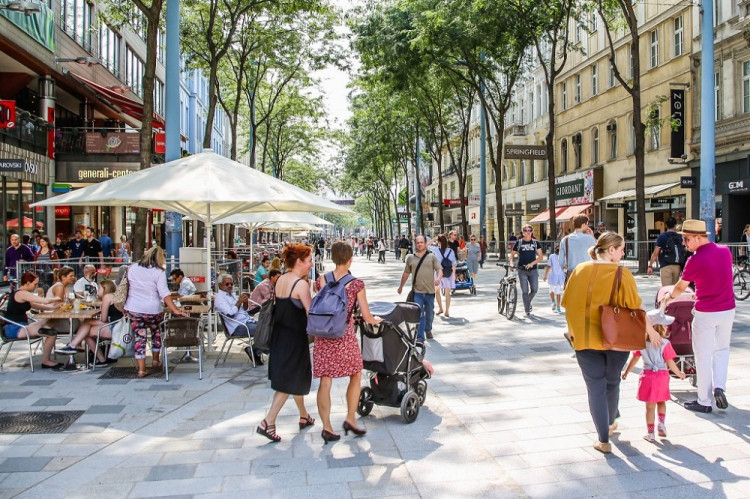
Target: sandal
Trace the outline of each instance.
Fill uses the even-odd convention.
[[[443,310],[442,309],[440,310],[436,313],[436,315],[440,315],[443,314]]]
[[[151,365],[152,368],[157,369],[162,367],[162,363],[159,361],[153,361]]]
[[[300,430],[310,426],[313,426],[315,422],[315,419],[311,417],[308,412],[308,415],[305,417],[300,417],[299,420],[299,426]]]
[[[146,377],[150,375],[151,374],[148,370],[144,371],[138,370],[137,373],[137,378],[141,379]]]
[[[265,419],[261,422],[264,427],[258,425],[255,432],[265,437],[274,442],[278,442],[281,441],[281,437],[276,434],[275,425],[269,425]]]

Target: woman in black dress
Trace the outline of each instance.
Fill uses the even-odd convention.
[[[309,283],[304,279],[312,267],[312,256],[310,247],[302,245],[287,245],[282,255],[287,272],[278,279],[275,286],[275,304],[273,320],[273,333],[270,346],[271,352],[268,369],[271,386],[275,392],[271,406],[265,418],[255,431],[276,443],[282,439],[276,432],[275,423],[277,416],[291,393],[299,411],[299,428],[303,429],[316,423],[305,407],[303,396],[309,394],[312,377],[309,346],[306,330],[308,310],[311,302]]]

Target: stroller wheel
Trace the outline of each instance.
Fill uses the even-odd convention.
[[[362,416],[366,416],[370,414],[373,408],[374,404],[372,400],[372,392],[371,388],[367,387],[362,387],[361,390],[357,408],[357,413]]]
[[[420,406],[424,404],[427,394],[427,383],[423,380],[419,380],[416,385],[415,392],[417,395]]]
[[[476,295],[476,287],[474,286],[473,285],[470,289],[470,294],[475,295]]]
[[[413,390],[406,393],[401,402],[401,415],[407,423],[413,423],[417,418],[420,407],[418,395]]]

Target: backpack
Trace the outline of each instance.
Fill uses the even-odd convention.
[[[348,304],[346,286],[355,279],[350,273],[336,281],[332,272],[325,274],[326,284],[314,297],[309,308],[307,326],[307,333],[312,336],[320,338],[341,338],[346,333],[348,326],[347,308]]]
[[[686,250],[682,242],[682,237],[676,233],[669,233],[667,239],[664,250],[664,261],[666,265],[681,265],[685,263]]]
[[[442,270],[443,278],[450,278],[452,274],[453,270],[452,271],[453,263],[448,256],[452,250],[449,249],[449,253],[445,254],[441,251],[442,260],[441,261]]]

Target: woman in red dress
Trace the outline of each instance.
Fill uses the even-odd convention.
[[[364,435],[367,431],[358,428],[355,419],[355,413],[360,393],[360,381],[363,364],[358,340],[355,332],[352,314],[357,303],[364,320],[370,324],[375,325],[382,321],[372,316],[367,301],[364,282],[359,279],[355,279],[347,284],[347,330],[343,337],[334,339],[316,338],[313,353],[313,376],[320,379],[320,385],[317,394],[318,409],[323,425],[322,437],[325,442],[339,440],[341,435],[334,433],[330,420],[331,402],[330,392],[333,378],[350,377],[346,395],[347,403],[347,416],[342,426],[346,434],[351,431],[358,436]],[[336,242],[331,246],[331,258],[336,265],[333,276],[336,281],[347,275],[353,259],[353,249],[348,243]],[[325,275],[319,278],[319,287],[326,286]]]

